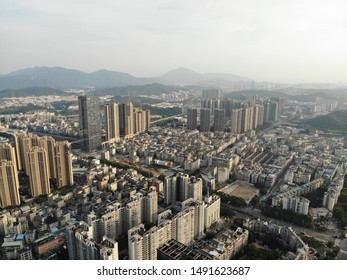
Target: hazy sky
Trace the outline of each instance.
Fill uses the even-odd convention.
[[[38,66],[59,66],[91,72],[100,69],[106,69],[126,72],[139,77],[157,76],[179,67],[186,67],[201,73],[218,72],[246,76],[260,81],[291,82],[347,82],[347,0],[341,0],[195,0],[66,0],[0,0],[0,73],[4,74],[17,69]]]

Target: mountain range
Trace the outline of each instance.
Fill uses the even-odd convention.
[[[215,86],[220,84],[227,85],[237,82],[249,82],[253,80],[244,77],[228,74],[211,73],[205,74],[198,73],[186,68],[179,68],[171,71],[159,77],[147,78],[139,78],[126,73],[111,71],[103,69],[95,72],[89,73],[77,70],[58,67],[35,67],[19,70],[0,76],[0,90],[5,89],[18,89],[32,87],[42,87],[59,89],[80,88],[104,88],[119,87],[131,85],[143,85],[155,83],[160,83],[166,85],[176,85],[183,86],[188,85]]]

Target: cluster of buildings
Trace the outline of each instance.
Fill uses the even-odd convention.
[[[6,143],[0,145],[0,156],[1,160],[0,167],[1,172],[0,181],[0,207],[4,208],[10,206],[20,205],[18,172],[22,171],[29,177],[30,193],[32,197],[49,194],[51,191],[51,183],[53,183],[59,188],[73,185],[72,159],[71,144],[66,141],[55,141],[53,137],[47,136],[39,137],[38,135],[30,133],[23,132],[13,134],[14,145]]]
[[[300,214],[309,214],[309,205],[310,201],[302,196],[308,194],[321,187],[324,187],[328,190],[324,193],[323,202],[321,206],[331,212],[336,204],[342,189],[347,166],[346,156],[343,148],[343,139],[333,138],[329,138],[315,134],[304,135],[296,134],[291,134],[284,146],[286,150],[290,150],[296,153],[291,164],[287,169],[284,175],[282,183],[277,192],[273,194],[272,201],[273,205],[282,205],[283,209],[290,210]]]
[[[197,131],[188,131],[178,128],[172,128],[154,127],[148,132],[137,135],[131,139],[129,139],[125,142],[120,142],[115,144],[115,152],[120,155],[127,156],[136,162],[141,161],[148,165],[155,164],[170,167],[169,165],[173,165],[174,167],[181,166],[180,170],[192,171],[211,165],[214,156],[220,153],[236,141],[235,135],[230,133],[200,133]]]
[[[204,236],[204,232],[211,226],[211,224],[219,220],[220,214],[220,198],[216,196],[206,196],[202,202],[191,198],[176,204],[170,209],[164,211],[158,215],[158,223],[147,231],[142,223],[128,231],[128,245],[129,259],[138,260],[144,260],[148,259],[152,260],[157,259],[157,249],[173,239],[185,245],[192,245],[194,241],[200,239]]]
[[[256,98],[237,100],[224,99],[221,90],[203,90],[201,110],[189,109],[187,129],[163,127],[150,128],[150,112],[134,108],[132,103],[108,104],[101,108],[98,96],[84,95],[78,97],[79,117],[78,128],[82,141],[82,146],[87,155],[104,148],[96,158],[73,157],[70,142],[58,141],[50,136],[41,136],[26,132],[14,132],[12,144],[8,142],[0,144],[0,208],[7,208],[0,211],[1,257],[7,259],[41,259],[58,258],[67,246],[68,258],[79,260],[112,260],[128,258],[133,260],[156,259],[211,259],[226,260],[235,256],[248,242],[249,231],[271,234],[293,250],[293,259],[307,259],[308,247],[291,228],[283,227],[260,221],[249,221],[246,228],[223,228],[209,240],[204,240],[206,234],[220,219],[221,198],[214,193],[217,182],[222,185],[221,193],[242,198],[248,205],[254,196],[261,195],[260,189],[266,189],[265,199],[270,198],[273,206],[305,215],[310,213],[310,201],[304,196],[322,187],[326,187],[322,207],[332,212],[341,192],[347,167],[347,150],[343,148],[343,140],[338,138],[328,138],[315,133],[307,133],[289,125],[273,127],[257,133],[253,130],[267,122],[276,122],[284,105],[282,98],[274,98],[263,101]],[[147,178],[133,169],[122,169],[111,165],[101,164],[99,158],[110,159],[110,155],[122,162],[131,162],[137,167],[160,170],[166,176]],[[19,173],[28,179],[30,197],[20,193]],[[105,117],[105,139],[102,141],[101,110]],[[55,116],[47,114],[43,116],[48,121]],[[185,92],[171,98],[185,97]],[[63,125],[63,119],[57,118],[57,123]],[[230,176],[238,180],[231,184]],[[227,122],[231,128],[224,132]],[[56,186],[56,191],[52,193],[51,188]],[[211,132],[211,115],[213,123]]]
[[[121,136],[124,139],[130,138],[136,134],[148,130],[150,126],[150,111],[142,111],[137,108],[134,108],[132,102],[120,104],[115,103],[104,105],[105,117],[105,139],[106,143],[112,143],[118,141]],[[78,97],[79,115],[79,121],[80,135],[83,141],[83,150],[89,152],[97,150],[102,147],[101,130],[99,97],[94,95],[82,95]]]
[[[56,95],[34,96],[36,95],[28,96],[24,96],[18,97],[14,96],[10,97],[2,97],[1,100],[0,109],[4,109],[21,107],[31,105],[29,106],[49,107],[53,104],[54,106],[54,103],[63,101],[68,102],[77,100],[76,99],[76,95],[72,94],[68,94],[61,96]]]
[[[284,245],[290,248],[292,255],[288,252],[282,256],[282,259],[305,260],[309,258],[309,248],[307,244],[299,237],[291,227],[282,226],[257,219],[259,220],[249,220],[243,225],[248,229],[256,233],[262,234],[268,234],[282,241]]]
[[[131,169],[125,170],[101,164],[99,160],[93,159],[87,165],[93,164],[88,168],[74,168],[74,175],[78,181],[84,176],[83,183],[72,189],[64,188],[59,194],[49,194],[45,201],[27,201],[25,206],[18,208],[3,210],[0,217],[0,235],[5,238],[0,251],[3,258],[10,259],[42,259],[53,258],[66,244],[70,259],[118,259],[121,251],[123,256],[128,255],[130,259],[157,259],[157,248],[173,239],[187,246],[193,245],[194,241],[203,237],[206,230],[220,218],[220,200],[218,196],[212,195],[203,196],[201,180],[182,174],[176,175],[188,180],[188,185],[177,183],[168,184],[169,178],[164,183],[154,178],[146,178]],[[129,240],[128,248],[119,248],[118,240],[125,237]],[[170,203],[165,203],[167,193],[175,193],[179,195],[174,198],[170,197]],[[180,196],[181,190],[186,195]],[[186,193],[183,189],[189,188]]]
[[[243,133],[261,126],[265,123],[276,122],[284,108],[284,99],[280,98],[273,98],[270,100],[263,101],[256,98],[241,100],[227,99],[223,98],[222,90],[214,89],[204,90],[202,94],[201,108],[200,110],[193,108],[188,108],[187,113],[187,130],[194,130],[199,128],[199,131],[204,132],[210,131],[212,126],[214,131],[224,131],[226,126],[226,121],[230,119],[230,131],[238,134]],[[200,120],[199,125],[198,124],[198,119]]]
[[[38,133],[54,135],[58,135],[65,136],[73,138],[77,138],[79,134],[79,130],[78,121],[74,116],[63,116],[52,112],[42,111],[35,111],[33,112],[24,113],[16,114],[4,115],[0,116],[0,120],[3,125],[3,128],[6,128],[6,131],[27,130],[34,133]]]

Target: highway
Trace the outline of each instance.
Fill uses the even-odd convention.
[[[183,115],[184,114],[179,114],[177,115],[171,116],[159,119],[160,120],[151,121],[151,124],[153,124],[168,120],[173,119],[177,117],[182,117]]]

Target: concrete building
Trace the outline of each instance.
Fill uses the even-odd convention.
[[[195,177],[191,177],[190,182],[188,185],[188,198],[191,198],[198,201],[198,200],[200,201],[202,200],[202,196],[203,182],[201,178],[196,179]]]
[[[220,197],[216,195],[211,195],[213,196],[206,196],[204,197],[205,207],[205,218],[204,216],[205,224],[205,229],[209,228],[212,224],[218,220],[219,220],[220,216],[220,208],[221,202]]]
[[[147,224],[152,224],[156,222],[157,221],[158,207],[158,197],[157,192],[155,187],[150,187],[148,191],[149,192],[146,192],[142,199],[142,202],[144,210],[144,218],[141,220]]]
[[[188,197],[188,192],[189,176],[186,174],[180,173],[170,177],[166,177],[164,181],[164,200],[166,204],[173,204],[177,201],[183,201],[187,199]]]
[[[187,112],[187,129],[190,130],[196,130],[197,128],[197,109],[195,109],[189,108]]]
[[[55,146],[56,142],[54,138],[50,136],[46,136],[40,137],[34,134],[30,135],[32,140],[36,141],[32,143],[31,147],[38,146],[43,148],[46,152],[47,157],[48,161],[48,166],[49,178],[52,179],[57,179],[56,153]]]
[[[215,109],[214,112],[214,131],[224,131],[225,119],[225,110],[221,109]]]
[[[173,223],[175,223],[175,228],[173,233],[173,238],[182,243],[186,245],[190,245],[194,241],[195,233],[195,210],[192,206],[180,212],[172,219]]]
[[[119,108],[117,103],[112,103],[114,104],[109,104],[105,106],[105,125],[106,137],[106,141],[111,142],[119,141],[118,140],[120,136],[119,121]]]
[[[202,93],[202,98],[203,100],[212,99],[221,99],[223,97],[223,93],[222,89],[210,88],[212,89],[204,89]]]
[[[102,260],[117,260],[119,259],[118,246],[118,242],[112,239],[107,237],[103,237],[103,239],[99,247],[99,259]]]
[[[20,205],[19,187],[19,183],[16,165],[9,161],[5,160],[1,160],[0,163],[0,207],[3,208],[10,206]]]
[[[5,143],[1,145],[0,146],[0,160],[4,160],[11,161],[12,163],[16,168],[17,170],[17,160],[16,156],[15,149],[11,144]]]
[[[34,197],[41,195],[46,195],[50,193],[49,171],[48,164],[48,159],[47,154],[44,148],[35,146],[31,150],[31,151],[26,154],[29,160],[29,178],[31,191],[31,195]]]
[[[242,129],[241,125],[242,121],[242,109],[234,109],[232,110],[231,111],[231,132],[235,133],[239,133],[238,134],[243,132]]]
[[[134,134],[134,111],[133,104],[130,102],[127,103],[119,104],[119,122],[120,136],[125,138],[132,137]]]
[[[295,197],[291,198],[284,198],[283,201],[283,209],[286,210],[290,210],[294,212],[299,214],[308,215],[310,201],[307,199],[303,197]]]
[[[83,149],[85,152],[89,152],[97,150],[101,147],[101,140],[100,117],[100,112],[99,97],[91,95],[91,96],[84,95],[78,97],[79,114],[79,118],[80,134],[83,140]]]
[[[200,132],[206,132],[210,131],[210,122],[211,124],[210,115],[210,110],[205,108],[202,108],[200,111]]]
[[[140,111],[136,110],[134,114],[134,132],[135,134],[147,131],[150,127],[150,112],[149,110],[145,111]]]
[[[125,221],[124,226],[125,224],[125,230],[127,230],[137,226],[142,223],[143,217],[143,211],[144,213],[142,206],[142,194],[139,194],[139,193],[134,196],[131,197],[131,201],[125,205]]]
[[[58,188],[61,188],[67,186],[72,186],[74,182],[73,176],[72,165],[72,160],[71,145],[68,141],[64,141],[62,142],[57,142],[55,146],[55,158],[54,160],[56,164],[56,175]]]
[[[142,224],[139,225],[128,230],[128,248],[129,260],[141,260],[145,259],[144,254],[143,234],[145,231],[144,225]]]

